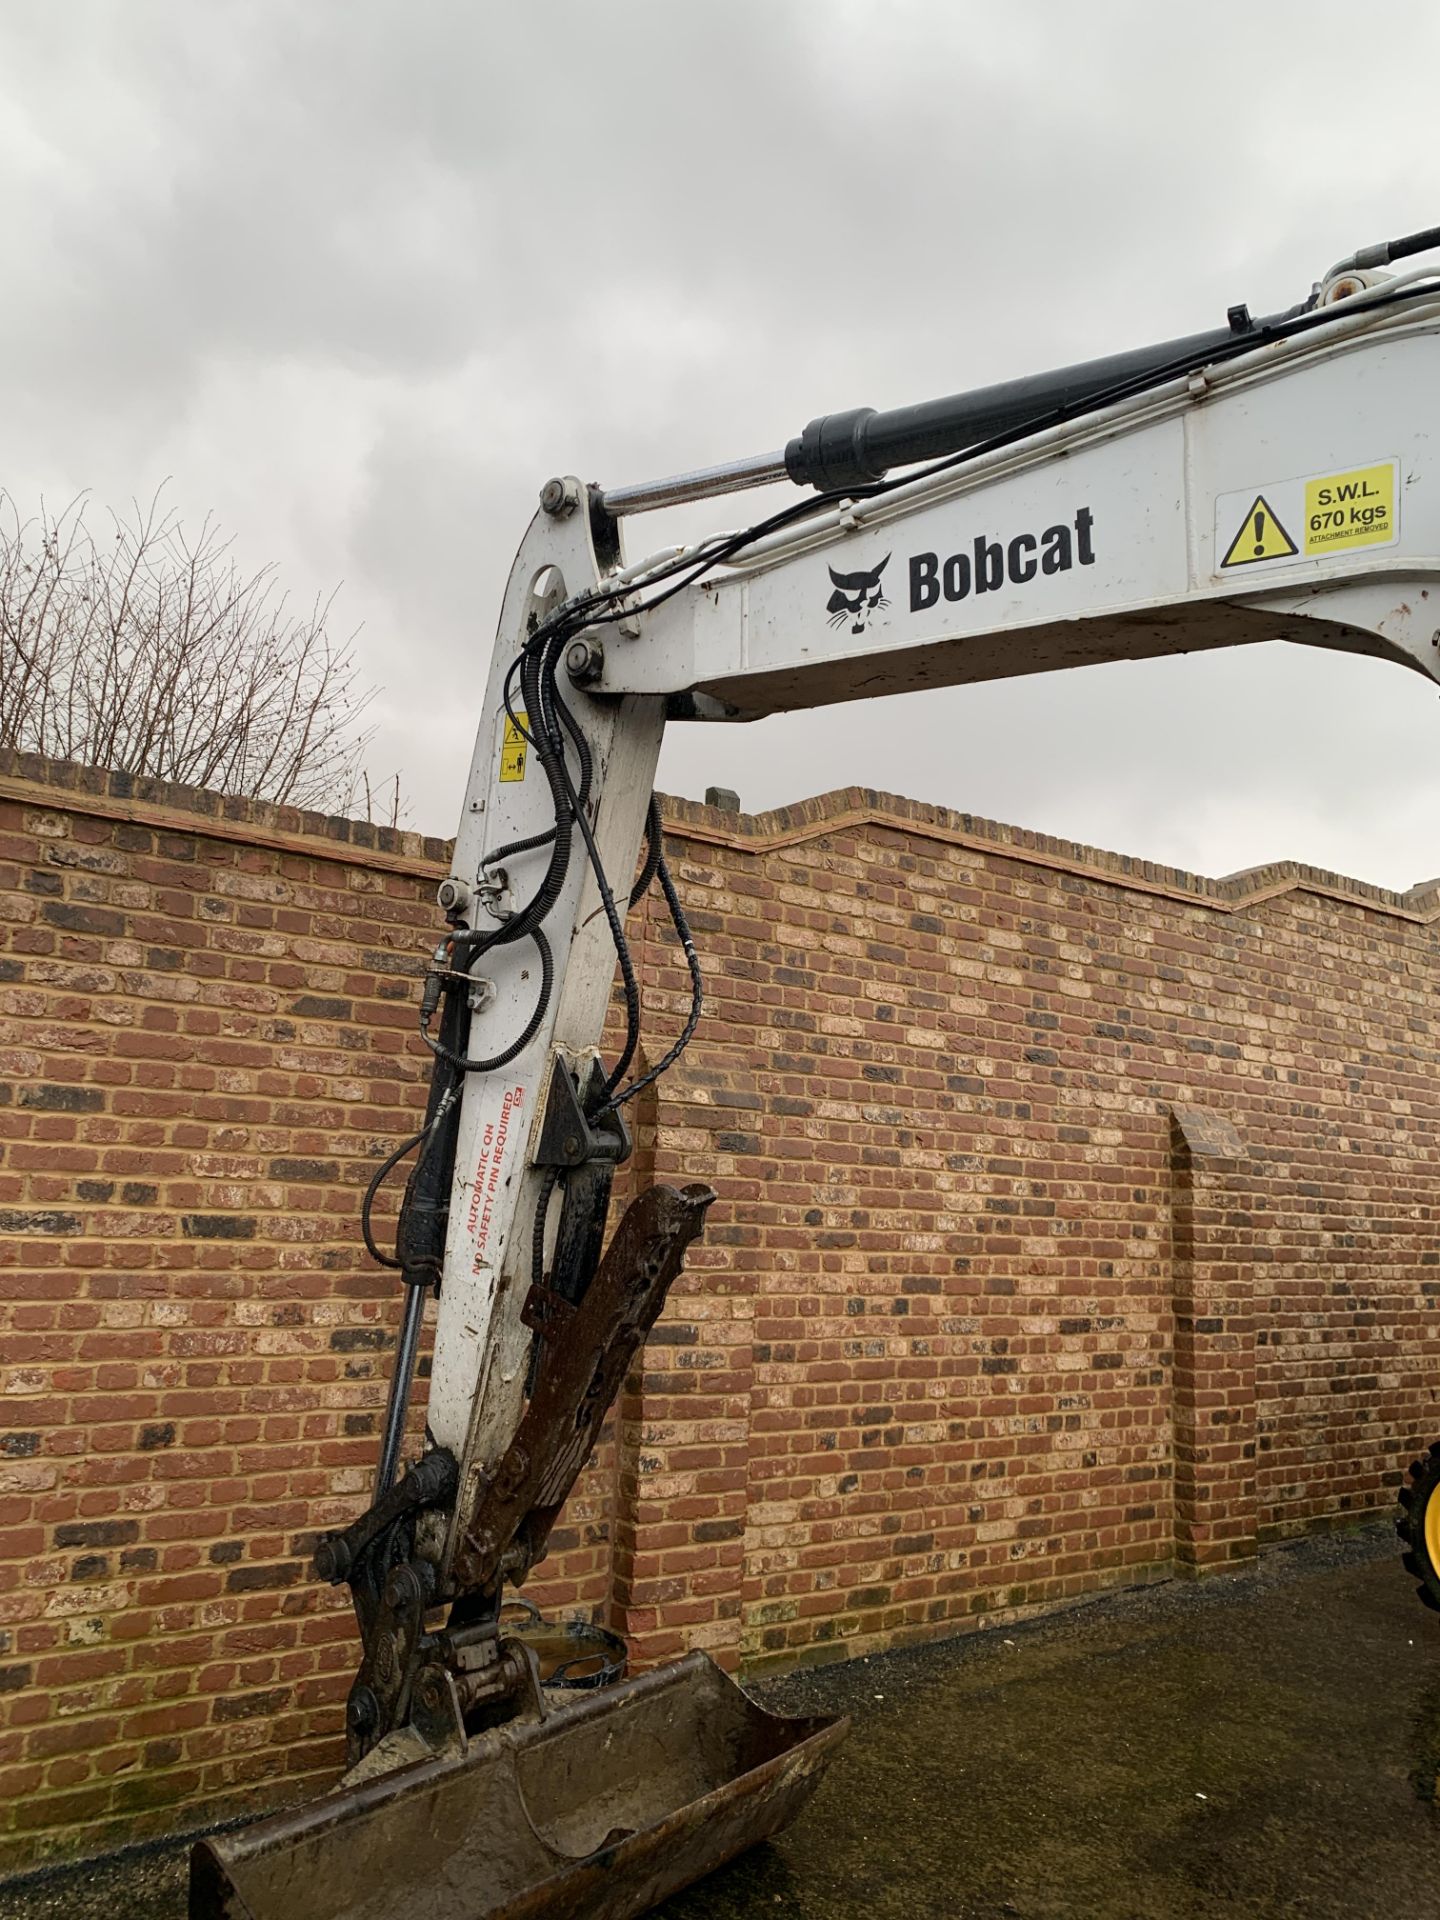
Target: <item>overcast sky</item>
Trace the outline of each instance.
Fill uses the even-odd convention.
[[[556,470],[617,484],[771,448],[827,409],[899,404],[1218,324],[1233,301],[1266,312],[1300,299],[1329,261],[1358,245],[1440,221],[1440,157],[1434,137],[1440,10],[1415,0],[1365,12],[1333,0],[1282,0],[1227,10],[1155,0],[506,0],[285,0],[284,5],[186,0],[0,0],[1,484],[23,504],[91,488],[98,504],[148,496],[161,481],[187,522],[215,511],[247,562],[274,560],[298,600],[343,581],[338,607],[379,693],[372,770],[401,772],[415,827],[453,831],[501,590],[541,482]],[[752,811],[857,782],[1213,873],[1295,857],[1399,887],[1440,873],[1440,692],[1386,664],[1277,646],[1055,675],[728,728],[672,728],[660,776],[669,792],[732,785]],[[720,500],[689,524],[734,525],[738,503]],[[630,527],[632,555],[660,542],[655,523]]]

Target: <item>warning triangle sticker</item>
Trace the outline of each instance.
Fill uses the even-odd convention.
[[[1298,553],[1298,548],[1263,496],[1257,495],[1252,505],[1247,511],[1221,563],[1222,569],[1293,556]]]

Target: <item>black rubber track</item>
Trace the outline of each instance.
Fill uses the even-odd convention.
[[[1421,1602],[1434,1611],[1440,1612],[1440,1571],[1426,1546],[1425,1517],[1433,1502],[1440,1498],[1440,1439],[1432,1443],[1427,1454],[1411,1463],[1406,1483],[1399,1492],[1400,1511],[1396,1521],[1396,1531],[1404,1545],[1402,1561],[1405,1568],[1418,1581],[1417,1592]]]

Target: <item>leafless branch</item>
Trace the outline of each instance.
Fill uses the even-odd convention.
[[[12,498],[0,490],[0,745],[332,813],[354,809],[363,776],[366,818],[375,817],[363,756],[372,734],[359,726],[375,690],[361,686],[351,639],[336,641],[329,629],[334,597],[317,600],[306,616],[292,613],[270,566],[244,573],[214,522],[207,518],[193,539],[157,496],[112,519],[111,538],[97,539],[87,523],[84,495],[55,513],[42,501],[36,515],[25,518]],[[397,824],[402,811],[398,778],[384,789],[388,824]]]

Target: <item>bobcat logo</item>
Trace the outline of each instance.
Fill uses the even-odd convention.
[[[849,621],[853,635],[863,634],[872,613],[891,604],[881,590],[880,577],[892,555],[888,555],[872,570],[841,573],[829,568],[830,578],[835,590],[827,603],[830,626],[839,628]]]

